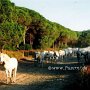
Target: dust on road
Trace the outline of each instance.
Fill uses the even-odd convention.
[[[19,65],[17,75],[16,83],[12,83],[7,85],[6,82],[6,77],[4,69],[2,65],[0,65],[0,90],[64,90],[65,86],[70,83],[72,83],[73,80],[71,79],[75,79],[72,77],[75,77],[76,73],[77,72],[58,71],[52,71],[48,70],[48,68],[35,67],[28,62],[23,61],[19,61]]]

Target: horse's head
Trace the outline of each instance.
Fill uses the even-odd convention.
[[[4,62],[9,59],[11,58],[6,54],[2,53],[0,53],[0,54],[0,62]]]
[[[0,52],[0,62],[3,62],[4,54]]]
[[[2,64],[3,63],[2,58],[2,53],[0,51],[0,64]]]
[[[0,54],[0,64],[4,64],[4,61],[2,60],[1,53]]]

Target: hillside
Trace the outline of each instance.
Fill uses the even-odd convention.
[[[51,48],[62,48],[70,46],[73,47],[77,46],[79,37],[81,33],[82,32],[76,32],[59,24],[55,22],[52,22],[48,20],[37,12],[23,7],[18,7],[13,3],[9,0],[0,0],[0,48],[12,50],[21,49],[35,49],[40,48],[38,49]]]

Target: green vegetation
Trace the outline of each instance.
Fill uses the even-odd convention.
[[[11,50],[24,49],[36,49],[55,48],[64,48],[69,46],[74,47],[79,46],[81,47],[90,45],[90,32],[89,30],[85,32],[77,32],[69,29],[57,23],[53,22],[50,21],[45,18],[37,12],[30,10],[26,8],[20,7],[15,6],[15,4],[11,2],[9,1],[11,0],[0,0],[0,48],[5,49]]]
[[[90,46],[90,30],[86,30],[88,31],[83,31],[78,40],[78,46],[83,47]]]

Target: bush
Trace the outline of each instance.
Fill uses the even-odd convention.
[[[4,48],[6,50],[17,50],[17,48],[10,45],[5,45]]]
[[[25,44],[25,50],[31,50],[32,48],[30,44]]]

